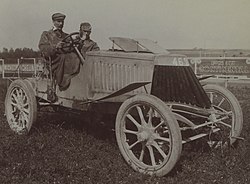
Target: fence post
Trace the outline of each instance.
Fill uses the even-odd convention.
[[[226,79],[224,84],[225,88],[228,88],[228,79]]]
[[[18,78],[20,78],[20,59],[18,57],[17,62],[18,66],[17,64],[18,69],[17,71],[18,73]],[[21,56],[21,58],[22,58],[22,57]]]

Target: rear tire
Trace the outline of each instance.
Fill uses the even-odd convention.
[[[8,88],[5,100],[5,112],[8,124],[13,131],[18,134],[26,134],[30,131],[32,124],[36,121],[37,117],[37,103],[35,95],[33,90],[29,82],[25,80],[21,80],[19,79],[14,81],[13,81]]]

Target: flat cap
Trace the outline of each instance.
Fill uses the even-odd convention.
[[[80,24],[80,29],[84,31],[91,31],[92,27],[91,27],[90,23],[86,22]]]
[[[55,13],[52,15],[52,19],[53,21],[58,20],[62,20],[62,22],[65,18],[67,16],[61,13]]]

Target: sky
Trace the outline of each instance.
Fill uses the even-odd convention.
[[[52,28],[51,14],[60,12],[66,15],[64,31],[68,33],[78,31],[80,23],[87,21],[92,24],[92,39],[97,42],[101,49],[110,49],[112,45],[108,38],[115,36],[133,38],[146,38],[156,41],[163,47],[167,49],[191,49],[195,48],[212,49],[250,49],[250,0],[0,0],[0,49],[4,48],[22,48],[26,47],[38,50],[38,43],[42,32]]]

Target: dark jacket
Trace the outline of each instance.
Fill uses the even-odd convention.
[[[65,90],[69,87],[71,78],[75,76],[75,75],[79,73],[80,65],[80,61],[76,53],[72,52],[64,53],[56,48],[57,43],[63,40],[68,34],[58,30],[50,30],[48,31],[44,31],[41,36],[38,46],[43,55],[46,59],[50,58],[53,77],[53,78],[56,82],[56,84],[58,84],[60,90]]]
[[[86,57],[86,52],[91,51],[99,51],[100,49],[96,42],[92,41],[94,40],[89,39],[87,40],[82,40],[82,42],[80,44],[79,50],[80,50],[84,58]]]
[[[58,55],[59,53],[56,48],[57,43],[63,40],[68,34],[58,30],[52,30],[52,29],[48,31],[44,31],[41,36],[38,47],[44,56],[53,58],[56,57],[57,53]]]

